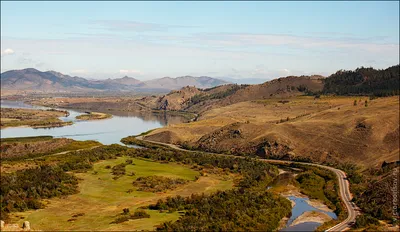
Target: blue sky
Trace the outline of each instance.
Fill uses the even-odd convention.
[[[1,71],[32,67],[41,70],[55,70],[67,74],[93,78],[114,78],[126,75],[145,80],[166,76],[201,75],[220,77],[273,79],[277,77],[291,75],[316,74],[328,75],[340,69],[354,69],[360,66],[372,66],[378,68],[385,68],[399,63],[399,2],[225,2],[1,2]]]

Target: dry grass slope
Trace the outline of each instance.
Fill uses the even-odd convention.
[[[380,165],[383,161],[390,162],[397,160],[399,151],[399,96],[370,100],[366,97],[330,97],[322,96],[319,100],[312,97],[299,96],[283,99],[270,99],[242,102],[210,110],[202,114],[196,122],[174,125],[156,130],[147,135],[144,139],[177,144],[184,144],[210,151],[251,154],[258,154],[264,157],[295,159],[300,157],[310,159],[317,162],[356,162],[365,166],[371,166]],[[353,105],[355,100],[358,105]],[[364,101],[368,102],[366,107]]]

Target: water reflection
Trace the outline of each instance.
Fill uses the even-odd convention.
[[[308,203],[309,199],[310,198],[304,198],[293,196],[288,196],[290,200],[295,202],[295,206],[293,207],[291,212],[292,212],[291,216],[286,225],[287,226],[286,228],[281,230],[282,231],[313,231],[322,223],[314,222],[306,222],[302,223],[292,226],[290,226],[296,218],[297,218],[301,215],[306,212],[314,211],[321,212],[325,213],[333,219],[337,219],[337,215],[334,213],[329,211],[325,211],[317,208],[313,206]]]
[[[68,110],[71,114],[67,117],[61,117],[59,118],[65,121],[74,121],[74,125],[54,128],[43,128],[35,129],[27,127],[7,128],[1,130],[1,138],[18,137],[33,136],[50,135],[56,137],[60,137],[71,138],[77,140],[95,140],[105,144],[120,143],[121,138],[131,135],[139,134],[146,131],[174,123],[180,123],[185,121],[184,117],[140,112],[104,111],[103,112],[112,114],[114,116],[109,119],[93,121],[79,121],[75,120],[76,116],[84,112],[84,110]],[[34,106],[21,102],[11,101],[5,101],[1,100],[1,107],[14,108],[24,108],[47,109],[46,107]]]
[[[335,213],[329,211],[325,211],[312,206],[308,203],[309,199],[307,198],[303,198],[292,196],[291,196],[287,198],[291,199],[290,200],[295,202],[295,205],[292,210],[292,214],[288,222],[287,221],[287,226],[288,226],[298,217],[302,214],[308,211],[314,211],[326,213],[329,216],[334,219],[338,218],[337,217]]]
[[[188,120],[180,116],[173,115],[169,115],[164,113],[154,113],[139,111],[138,112],[132,111],[134,112],[128,111],[117,111],[103,110],[99,110],[95,112],[98,112],[112,114],[112,115],[122,117],[138,117],[145,121],[149,121],[158,122],[163,126],[180,123],[188,121]]]

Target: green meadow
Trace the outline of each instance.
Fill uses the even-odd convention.
[[[148,210],[145,210],[150,214],[150,218],[131,220],[118,224],[112,224],[116,217],[125,208],[129,208],[132,213],[139,207],[154,203],[158,200],[166,197],[179,195],[184,196],[189,196],[194,193],[210,193],[220,190],[226,190],[233,187],[233,176],[219,176],[211,174],[201,176],[199,172],[188,167],[174,163],[160,163],[148,160],[124,157],[110,160],[102,161],[95,164],[93,170],[83,173],[74,174],[81,179],[79,183],[79,193],[65,197],[48,200],[45,201],[46,207],[43,209],[12,214],[13,219],[19,223],[26,221],[30,221],[32,229],[49,230],[53,230],[56,228],[59,230],[152,230],[158,225],[167,221],[175,221],[180,217],[178,212],[171,213]],[[151,176],[158,175],[171,178],[178,178],[189,180],[188,183],[175,189],[160,193],[136,191],[135,187],[132,183],[136,178],[146,176]],[[115,180],[111,172],[111,168],[118,164],[124,163],[128,159],[133,159],[133,165],[129,164],[126,167],[126,174]],[[136,175],[130,175],[133,171]]]

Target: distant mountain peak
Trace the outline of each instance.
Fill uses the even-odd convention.
[[[126,76],[114,79],[97,80],[87,79],[80,77],[73,77],[54,71],[47,71],[43,72],[33,68],[29,68],[21,70],[13,70],[5,72],[1,74],[1,89],[32,91],[47,92],[68,91],[72,92],[79,91],[130,91],[134,90],[151,91],[163,91],[178,90],[182,88],[182,87],[191,86],[198,88],[208,88],[226,84],[229,82],[209,77],[195,77],[188,75],[185,76],[172,78],[168,76],[143,82],[132,77]]]
[[[11,70],[13,71],[17,71],[32,72],[42,72],[34,68],[25,68],[27,69],[17,70]]]

